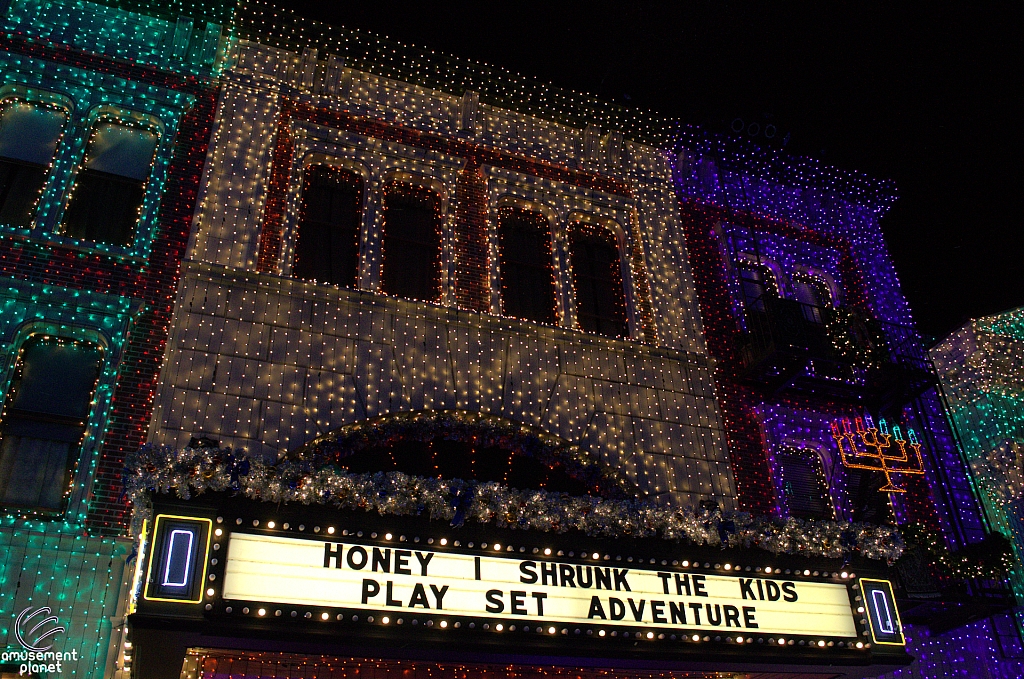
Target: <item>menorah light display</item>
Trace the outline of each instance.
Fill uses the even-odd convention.
[[[870,415],[865,413],[864,417],[855,417],[852,426],[849,418],[843,418],[831,423],[832,435],[838,445],[843,465],[848,468],[871,470],[884,472],[887,484],[881,488],[880,492],[897,493],[907,492],[893,484],[892,474],[924,474],[921,453],[921,445],[913,428],[907,428],[907,439],[903,439],[900,426],[893,426],[891,433],[885,419],[880,419],[877,428]],[[899,452],[892,451],[894,441]],[[858,440],[865,450],[858,450]],[[908,448],[914,452],[911,458]]]

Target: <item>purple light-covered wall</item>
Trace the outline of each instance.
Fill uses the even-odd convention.
[[[850,518],[842,465],[829,431],[830,420],[861,413],[856,403],[810,394],[778,396],[742,382],[742,365],[734,348],[742,338],[743,312],[736,265],[742,261],[763,260],[780,280],[780,295],[791,296],[787,287],[795,273],[815,272],[834,283],[833,303],[863,311],[881,323],[891,348],[923,366],[928,366],[894,267],[886,249],[879,219],[897,198],[893,184],[830,168],[811,159],[795,159],[758,149],[740,140],[715,138],[693,129],[681,131],[672,157],[686,234],[709,347],[720,360],[716,378],[739,488],[758,488],[757,483],[744,483],[743,476],[767,472],[773,479],[775,513],[786,514],[775,456],[783,447],[798,447],[819,454],[837,519]],[[898,521],[936,522],[952,546],[979,540],[985,535],[981,511],[937,391],[931,387],[902,407],[902,425],[925,433],[925,480],[909,483],[909,492],[894,502]],[[1012,635],[996,634],[996,619],[987,619],[941,635],[931,635],[926,628],[908,627],[909,650],[920,659],[913,666],[889,676],[899,679],[952,676],[1006,678],[1024,676],[1022,662],[1003,657],[1004,645],[1019,641]],[[760,444],[763,459],[760,468],[751,462],[750,448]],[[758,498],[751,498],[747,506],[757,506]]]

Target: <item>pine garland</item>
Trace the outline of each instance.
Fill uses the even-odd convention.
[[[424,516],[458,526],[468,521],[502,528],[561,533],[575,530],[594,537],[621,538],[659,538],[696,545],[762,549],[772,553],[846,559],[857,555],[893,563],[905,548],[896,527],[856,523],[756,517],[746,513],[703,508],[658,506],[646,500],[572,496],[540,490],[518,490],[498,483],[417,477],[400,472],[351,474],[330,463],[318,467],[308,460],[286,459],[271,463],[239,451],[211,448],[173,448],[148,445],[127,458],[124,479],[126,496],[135,508],[136,526],[150,513],[149,493],[173,494],[184,500],[203,493],[228,491],[256,501],[328,506],[346,510],[359,510],[397,516]]]

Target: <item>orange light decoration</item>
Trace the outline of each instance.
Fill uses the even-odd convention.
[[[913,429],[907,428],[907,439],[903,439],[900,426],[893,426],[891,433],[884,418],[880,419],[877,428],[869,414],[865,414],[863,418],[855,417],[852,429],[849,417],[831,423],[832,435],[838,445],[843,465],[848,468],[881,471],[886,475],[886,483],[879,492],[903,493],[907,490],[894,485],[891,474],[924,474],[921,452],[921,445]],[[894,441],[899,453],[890,453]],[[858,450],[857,439],[866,450]],[[907,449],[913,450],[913,460]]]

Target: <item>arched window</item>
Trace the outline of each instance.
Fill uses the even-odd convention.
[[[0,110],[0,223],[27,228],[31,227],[34,213],[67,118],[66,112],[56,108],[17,101],[7,101]]]
[[[550,227],[546,218],[541,213],[510,207],[504,207],[499,210],[498,227],[502,301],[502,310],[504,315],[545,323],[553,324],[557,321]]]
[[[804,318],[813,323],[820,324],[824,322],[824,310],[830,306],[831,298],[823,281],[814,277],[806,275],[799,275],[793,277],[792,284],[795,300],[800,302]]]
[[[91,410],[93,397],[101,370],[102,352],[96,345],[33,335],[22,347],[0,421],[0,505],[58,511],[69,486],[72,473],[79,456],[82,439]]]
[[[362,178],[354,173],[323,165],[307,167],[304,173],[300,218],[296,235],[295,256],[291,273],[296,277],[337,286],[356,287],[358,282],[359,248],[362,196]]]
[[[588,495],[591,489],[571,476],[562,464],[547,465],[528,455],[511,451],[500,445],[480,445],[472,440],[451,440],[442,434],[427,440],[410,440],[369,447],[338,460],[338,465],[351,473],[372,473],[382,471],[401,471],[408,474],[432,478],[455,478],[502,483],[519,489],[541,489],[578,495]]]
[[[576,317],[580,328],[588,332],[616,337],[625,337],[629,334],[624,297],[620,255],[617,240],[614,233],[608,229],[587,224],[576,224],[569,230],[570,254],[573,277]]]
[[[62,233],[75,238],[109,244],[127,246],[133,243],[148,180],[158,140],[158,135],[147,129],[101,120],[94,127],[65,213]]]
[[[740,290],[745,309],[749,312],[766,312],[766,297],[777,294],[774,277],[766,267],[749,263],[745,263],[738,266]]]
[[[784,503],[791,516],[801,518],[833,518],[833,512],[819,456],[814,451],[792,448],[786,448],[776,455],[776,460],[781,478]]]
[[[388,186],[384,193],[384,227],[381,286],[384,293],[401,297],[430,301],[439,301],[441,294],[441,275],[442,223],[440,197],[434,192],[418,186],[396,183]]]

